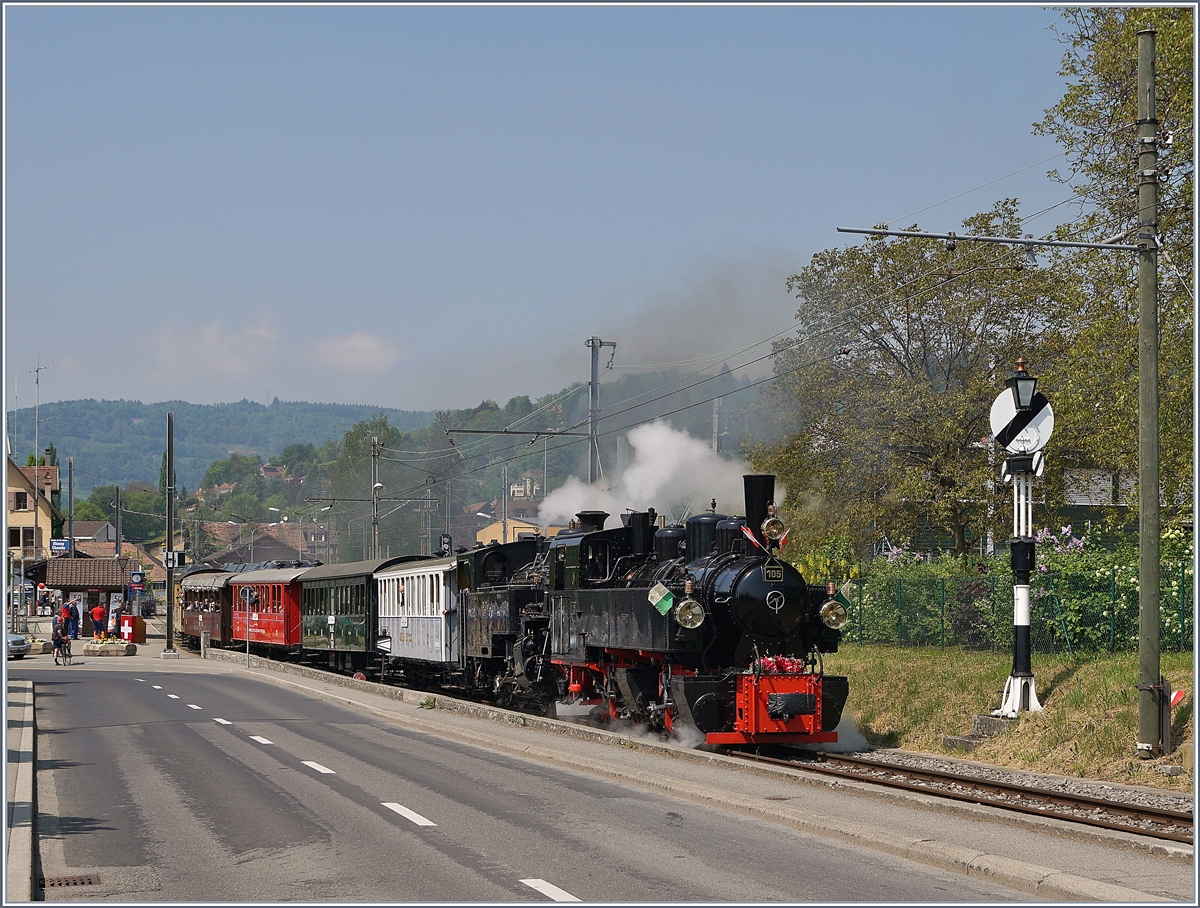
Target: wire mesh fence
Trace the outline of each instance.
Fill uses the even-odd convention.
[[[1011,649],[1013,641],[1013,590],[1011,576],[989,575],[972,577],[872,578],[851,580],[846,592],[850,603],[849,620],[843,631],[843,641],[880,645],[956,647],[982,650]],[[1031,580],[1031,642],[1036,653],[1136,651],[1139,643],[1139,596],[1135,577],[1121,576],[1118,568],[1092,575],[1039,574]],[[1160,648],[1185,651],[1193,648],[1194,628],[1193,599],[1194,573],[1190,562],[1163,565],[1160,575]]]

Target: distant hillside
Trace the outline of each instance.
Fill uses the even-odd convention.
[[[188,489],[195,489],[209,464],[233,451],[268,457],[295,443],[323,444],[327,439],[340,439],[352,425],[384,411],[390,423],[405,432],[431,424],[435,414],[361,405],[281,402],[276,398],[269,406],[246,400],[228,404],[196,405],[181,401],[145,404],[138,401],[78,400],[43,404],[40,408],[39,446],[55,445],[65,473],[66,457],[74,457],[76,500],[98,485],[142,481],[157,484],[166,441],[166,413],[175,413],[175,452],[177,480]],[[34,448],[34,408],[25,408],[8,413],[8,429],[14,460],[23,465]]]

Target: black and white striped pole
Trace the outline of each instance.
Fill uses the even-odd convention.
[[[1042,476],[1045,460],[1041,452],[1053,430],[1053,411],[1043,394],[1036,392],[1036,379],[1026,371],[1026,361],[1018,358],[1016,375],[1006,381],[1007,389],[998,396],[991,409],[990,421],[995,440],[1010,453],[1002,465],[1001,474],[1005,481],[1012,483],[1014,508],[1013,537],[1010,543],[1011,563],[1014,579],[1014,643],[1012,671],[1005,687],[1001,706],[992,715],[1014,719],[1020,711],[1040,711],[1031,664],[1030,603],[1030,577],[1035,565],[1032,483],[1035,476]]]

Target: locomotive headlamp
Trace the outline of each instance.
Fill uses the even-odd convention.
[[[768,539],[774,541],[778,541],[786,534],[786,529],[782,521],[776,517],[770,516],[763,521],[761,528],[762,534]]]
[[[677,622],[686,629],[694,629],[700,626],[706,617],[703,607],[693,599],[684,599],[674,608],[674,615]]]
[[[844,605],[835,599],[830,599],[821,606],[818,615],[824,625],[835,630],[842,628],[848,621],[848,613]]]

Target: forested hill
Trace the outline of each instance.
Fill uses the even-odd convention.
[[[43,404],[40,408],[39,446],[54,445],[65,473],[66,458],[74,457],[76,498],[98,485],[138,481],[157,482],[166,441],[166,413],[175,413],[175,454],[177,481],[188,489],[195,489],[209,464],[234,452],[270,457],[292,443],[310,443],[319,447],[328,439],[340,439],[352,425],[383,411],[391,424],[407,432],[427,425],[434,419],[433,411],[407,411],[363,405],[287,402],[276,399],[269,405],[246,400],[228,404],[198,405],[180,401],[145,404],[138,401],[86,399]],[[34,408],[25,408],[8,413],[8,431],[12,444],[11,455],[22,466],[34,449]]]

